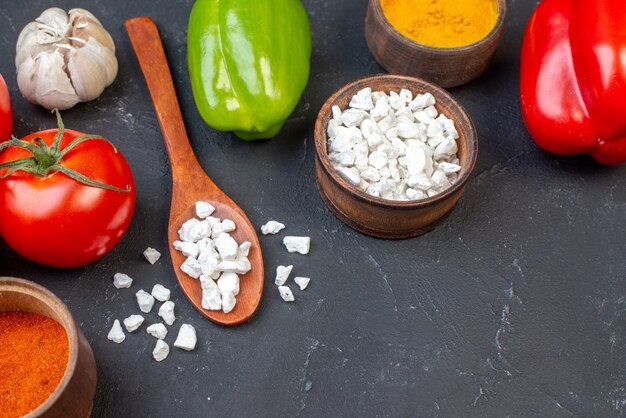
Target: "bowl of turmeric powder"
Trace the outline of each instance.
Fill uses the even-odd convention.
[[[370,0],[365,23],[365,33],[368,46],[376,61],[390,73],[418,77],[445,88],[455,87],[467,83],[480,75],[487,69],[493,58],[503,33],[506,10],[506,0]]]
[[[91,413],[96,383],[96,366],[92,349],[64,303],[47,289],[30,281],[7,277],[0,277],[0,371],[0,415],[5,418],[30,417],[88,417]]]

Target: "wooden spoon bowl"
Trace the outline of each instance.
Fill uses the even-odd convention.
[[[365,35],[368,47],[378,63],[390,73],[406,75],[420,78],[446,88],[450,88],[464,84],[476,78],[487,69],[495,53],[503,33],[506,10],[506,0],[497,0],[498,12],[496,23],[490,32],[482,39],[466,46],[450,48],[438,48],[418,43],[404,36],[390,24],[383,12],[380,0],[370,0],[368,6],[365,22]]]
[[[434,229],[450,214],[460,198],[463,192],[477,161],[478,141],[474,125],[465,110],[445,91],[425,81],[405,76],[379,75],[358,80],[345,86],[329,98],[320,111],[316,122],[314,134],[316,158],[316,177],[318,189],[322,198],[331,211],[341,220],[354,229],[365,234],[382,238],[398,239],[419,236]],[[430,198],[412,201],[395,201],[372,196],[353,186],[341,177],[334,168],[328,155],[327,144],[327,125],[332,116],[332,106],[336,105],[345,110],[354,94],[365,87],[371,87],[373,91],[398,92],[403,88],[411,90],[414,95],[429,92],[435,97],[437,110],[453,120],[460,137],[457,139],[459,160],[462,167],[457,182],[444,191]]]
[[[169,249],[175,273],[182,289],[193,305],[206,317],[216,323],[229,326],[241,324],[251,318],[258,308],[262,294],[264,278],[263,260],[259,242],[255,229],[245,214],[206,174],[197,160],[189,143],[169,68],[157,27],[149,17],[138,17],[126,21],[126,27],[150,92],[170,159],[173,185],[168,232]],[[199,281],[190,277],[179,269],[186,258],[173,248],[173,242],[179,239],[178,231],[184,222],[195,216],[195,204],[198,200],[211,203],[216,209],[213,216],[234,221],[237,228],[231,235],[240,244],[248,240],[252,245],[248,256],[253,269],[241,277],[240,290],[235,308],[227,314],[220,311],[210,311],[202,308],[202,289]]]
[[[65,373],[57,387],[45,402],[29,413],[23,418],[48,417],[88,417],[91,413],[96,385],[96,362],[91,347],[66,306],[58,297],[45,288],[32,282],[22,279],[7,277],[0,277],[0,312],[29,312],[49,317],[63,326],[67,334],[69,346],[68,362]]]

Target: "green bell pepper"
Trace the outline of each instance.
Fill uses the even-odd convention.
[[[306,11],[299,0],[196,0],[190,16],[188,32],[188,66],[194,98],[200,114],[208,125],[222,131],[232,131],[241,138],[248,140],[271,138],[277,134],[296,106],[307,84],[310,68],[311,46],[311,31]]]

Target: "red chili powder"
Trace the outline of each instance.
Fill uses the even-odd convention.
[[[64,375],[67,366],[69,351],[68,339],[64,327],[52,319],[38,314],[23,312],[0,312],[0,418],[16,418],[24,415],[36,408],[46,400],[56,388]]]

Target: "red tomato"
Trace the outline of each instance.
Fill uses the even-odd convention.
[[[62,166],[77,171],[92,180],[122,189],[131,188],[127,193],[86,185],[59,171],[53,171],[41,178],[22,171],[15,172],[4,179],[0,179],[0,234],[11,247],[23,256],[35,262],[54,267],[79,267],[99,259],[109,252],[120,240],[128,228],[135,208],[136,197],[134,180],[130,168],[122,154],[109,143],[101,139],[84,141],[68,152],[59,162]],[[0,157],[0,164],[31,156],[32,152],[11,145]],[[29,142],[38,136],[48,145],[52,145],[58,129],[51,129],[32,134],[22,139]],[[59,146],[62,151],[73,139],[85,134],[66,129]],[[7,174],[8,168],[0,169],[0,177]]]
[[[11,137],[13,126],[13,121],[9,94],[7,86],[1,74],[0,75],[0,142],[5,141]]]

